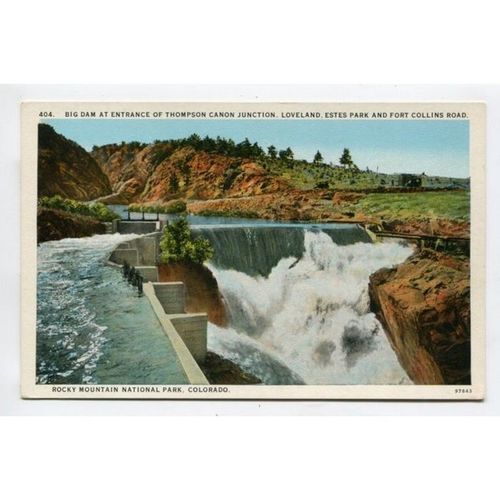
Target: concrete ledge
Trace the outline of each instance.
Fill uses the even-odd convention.
[[[120,243],[111,254],[109,260],[123,265],[122,261],[118,262],[116,259],[120,257],[120,252],[126,250],[134,250],[136,253],[135,261],[128,263],[135,266],[137,265],[146,266],[156,266],[159,260],[159,236],[157,233],[153,233]]]
[[[136,271],[138,271],[145,281],[153,282],[157,282],[159,278],[158,273],[158,268],[155,266],[135,266]]]
[[[177,331],[169,317],[165,312],[163,307],[156,295],[154,286],[160,283],[144,283],[144,293],[148,298],[155,313],[165,333],[169,339],[181,365],[190,383],[200,385],[208,385],[209,383],[187,346]],[[206,329],[205,331],[205,344],[206,342]]]
[[[142,234],[151,233],[157,231],[159,227],[158,221],[144,221],[140,220],[134,221],[126,221],[120,220],[117,224],[117,232],[124,234]]]
[[[159,247],[159,234],[152,234],[121,243],[111,254],[108,263],[119,268],[126,261],[129,265],[134,266],[144,279],[143,291],[150,303],[164,331],[168,338],[187,377],[190,384],[208,385],[209,383],[199,366],[197,362],[201,362],[205,359],[207,352],[207,317],[205,313],[185,314],[185,290],[184,283],[180,282],[160,283],[157,264]]]
[[[180,282],[171,282],[167,283],[154,283],[153,285],[156,295],[166,314],[182,314],[185,310],[185,292],[184,283]]]
[[[187,314],[169,315],[169,318],[180,336],[195,359],[199,362],[204,361],[207,353],[207,313],[194,313],[192,314]]]

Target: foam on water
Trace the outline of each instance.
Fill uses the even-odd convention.
[[[83,383],[93,383],[93,373],[97,362],[102,353],[102,348],[106,340],[103,333],[107,328],[95,322],[95,313],[86,305],[85,292],[96,273],[98,265],[114,247],[132,236],[110,235],[100,235],[86,238],[71,238],[43,243],[38,247],[37,256],[38,273],[37,290],[37,383],[81,381]]]
[[[117,244],[137,236],[113,234],[43,243],[38,248],[37,307],[37,383],[95,384],[186,383],[187,380],[168,339],[165,335],[146,297],[138,297],[137,290],[126,283],[118,269],[106,265],[107,257]]]
[[[411,383],[399,364],[375,315],[369,311],[368,283],[370,274],[383,267],[391,267],[405,260],[412,252],[412,248],[398,243],[337,245],[326,233],[306,231],[304,242],[305,250],[302,258],[284,258],[275,266],[267,277],[254,277],[237,271],[220,269],[211,265],[226,303],[230,317],[230,327],[225,329],[209,324],[209,348],[230,359],[262,379],[264,383],[288,383],[292,380],[300,380],[308,384],[388,384]]]

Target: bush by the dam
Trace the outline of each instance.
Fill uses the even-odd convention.
[[[55,195],[51,197],[44,196],[39,198],[38,203],[39,207],[48,209],[59,210],[73,214],[90,217],[102,222],[109,222],[120,217],[117,214],[108,208],[105,204],[97,202],[88,204],[71,199],[64,198],[59,195]]]
[[[192,235],[188,221],[184,218],[181,218],[165,226],[160,242],[161,254],[161,259],[163,263],[180,262],[192,262],[201,264],[213,256],[213,248],[208,240],[200,237],[196,238]]]
[[[130,204],[128,208],[130,212],[159,213],[174,214],[181,214],[186,212],[186,203],[182,200],[173,200],[165,204]]]

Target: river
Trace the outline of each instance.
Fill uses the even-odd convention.
[[[229,315],[229,326],[224,328],[208,323],[208,349],[234,362],[267,384],[404,384],[411,383],[392,350],[380,323],[369,309],[368,282],[370,274],[383,267],[390,267],[404,261],[412,252],[411,247],[396,242],[372,244],[362,229],[354,225],[279,223],[269,221],[189,216],[194,233],[209,239],[215,250],[214,259],[207,264],[216,278]],[[132,288],[125,283],[117,269],[105,265],[106,257],[116,245],[133,235],[102,235],[89,238],[61,240],[40,245],[38,275],[37,371],[39,383],[185,383],[185,379],[146,299],[136,297]]]
[[[128,285],[117,268],[106,265],[108,255],[120,243],[135,236],[114,234],[46,242],[38,246],[37,307],[37,383],[68,384],[146,384],[187,383],[187,378],[146,297],[137,297],[137,290]]]

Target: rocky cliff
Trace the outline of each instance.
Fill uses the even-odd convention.
[[[425,250],[414,255],[394,269],[382,269],[373,274],[370,279],[369,290],[372,309],[380,320],[401,363],[415,384],[470,384],[470,266],[468,257],[450,255]]]
[[[38,196],[50,196],[58,194],[65,198],[85,201],[94,199],[111,193],[111,186],[107,177],[92,156],[79,145],[59,134],[50,126],[46,124],[40,124],[38,130]]]
[[[120,203],[143,202],[165,202],[175,198],[198,199],[203,200],[224,197],[238,197],[280,192],[289,188],[288,182],[272,175],[256,162],[249,159],[236,158],[221,154],[198,151],[189,146],[179,147],[167,142],[147,145],[136,143],[103,146],[94,149],[92,153],[93,157],[109,177],[115,195],[102,201]]]

